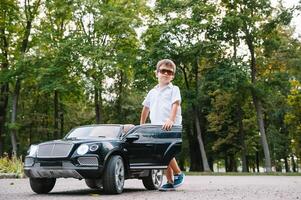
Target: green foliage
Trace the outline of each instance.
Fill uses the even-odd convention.
[[[294,153],[300,156],[301,154],[301,126],[301,116],[300,112],[301,106],[301,100],[300,83],[299,81],[293,80],[292,82],[291,80],[292,86],[289,96],[288,94],[287,102],[289,106],[289,110],[290,111],[285,114],[285,123],[288,127],[292,140],[291,139],[293,152]]]
[[[301,161],[300,70],[301,62],[300,41],[292,38],[292,29],[288,25],[294,13],[294,9],[286,9],[281,6],[274,8],[266,0],[250,1],[204,1],[187,0],[177,1],[158,0],[152,8],[146,6],[146,1],[128,1],[120,0],[108,1],[86,0],[65,1],[57,0],[47,1],[42,5],[38,5],[39,1],[30,1],[26,11],[24,5],[12,0],[6,0],[0,3],[0,58],[1,62],[0,77],[0,87],[9,82],[9,105],[11,107],[16,80],[22,79],[18,106],[17,121],[12,123],[8,120],[0,131],[5,151],[11,150],[9,133],[17,131],[19,153],[24,155],[30,144],[63,137],[72,127],[97,122],[96,112],[99,111],[100,123],[131,123],[138,124],[143,100],[147,91],[158,84],[154,73],[157,61],[163,58],[169,58],[175,61],[178,69],[173,83],[181,88],[184,132],[183,137],[183,150],[179,159],[182,167],[201,170],[201,164],[195,124],[195,116],[199,117],[204,146],[211,165],[216,161],[232,159],[233,163],[238,163],[244,148],[241,139],[241,134],[244,134],[245,149],[250,165],[255,166],[255,157],[258,153],[262,164],[262,152],[256,114],[253,103],[252,92],[262,101],[264,121],[273,162],[277,166],[285,158],[295,154]],[[249,65],[249,58],[241,49],[245,46],[251,47],[253,43],[256,57],[256,83],[252,83]],[[28,20],[33,20],[26,50],[21,50],[26,31],[25,27]],[[6,112],[5,119],[11,119],[11,112]],[[9,158],[3,158],[1,162],[9,163]],[[54,135],[57,130],[60,135]]]
[[[8,126],[8,129],[12,131],[13,130],[19,130],[21,126],[21,124],[15,123],[8,123],[7,128]]]
[[[6,155],[2,156],[4,157],[0,157],[0,173],[13,173],[17,175],[18,177],[22,177],[23,175],[23,165],[22,158],[15,158],[17,157],[10,158]]]

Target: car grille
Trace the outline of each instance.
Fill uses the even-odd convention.
[[[69,154],[72,149],[73,145],[72,143],[49,143],[47,144],[40,144],[38,149],[37,156],[39,158],[61,158],[68,157]]]
[[[82,165],[94,166],[98,166],[98,159],[95,157],[79,157],[78,160],[79,164]]]

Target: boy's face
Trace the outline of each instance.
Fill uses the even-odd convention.
[[[159,84],[168,84],[173,80],[174,76],[174,70],[172,66],[163,65],[162,64],[156,72],[156,76],[158,79]]]

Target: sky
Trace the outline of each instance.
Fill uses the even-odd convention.
[[[291,25],[293,27],[295,27],[295,34],[293,35],[295,38],[299,38],[301,41],[301,13],[299,10],[299,13],[295,13],[295,14],[292,20]],[[300,6],[301,4],[301,0],[288,0],[282,0],[283,4],[284,7],[289,8],[290,8],[297,5],[298,3],[298,1],[300,1]],[[152,7],[155,5],[156,0],[148,0],[148,5]],[[277,5],[279,0],[271,0],[272,7]]]
[[[301,39],[301,14],[299,10],[299,13],[295,13],[295,14],[292,20],[291,25],[291,26],[295,27],[295,32],[294,37],[297,38]],[[283,6],[288,7],[286,8],[290,8],[297,5],[299,0],[283,0]],[[277,0],[271,0],[272,4],[273,5],[277,5]],[[301,2],[300,3],[301,5]]]

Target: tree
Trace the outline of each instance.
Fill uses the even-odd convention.
[[[211,100],[208,113],[206,117],[208,124],[208,132],[211,136],[211,142],[212,149],[216,154],[216,159],[222,156],[225,160],[225,165],[226,171],[237,171],[236,157],[237,152],[242,151],[243,171],[248,171],[247,168],[246,157],[247,151],[245,141],[245,131],[243,127],[243,107],[249,94],[247,89],[249,86],[247,77],[247,73],[241,70],[244,66],[237,67],[232,60],[224,60],[215,67],[205,69],[204,74],[204,81],[205,83],[202,89],[202,93],[206,93]]]
[[[146,47],[149,51],[149,56],[156,60],[166,57],[173,59],[182,73],[176,76],[181,76],[178,80],[182,78],[181,83],[185,91],[182,99],[190,99],[183,105],[183,111],[192,113],[193,118],[190,118],[193,124],[186,126],[196,131],[196,135],[190,135],[198,141],[198,147],[202,160],[202,166],[204,171],[211,171],[208,162],[204,142],[204,126],[203,121],[204,117],[201,111],[202,105],[199,101],[199,92],[201,85],[200,80],[202,68],[212,64],[218,56],[220,52],[216,42],[214,26],[214,17],[217,12],[214,4],[206,1],[183,1],[179,2],[157,1],[155,12],[157,13],[150,23],[150,27],[144,36]],[[187,130],[188,133],[195,131]],[[194,142],[189,145],[194,145]]]
[[[2,12],[3,16],[3,21],[1,28],[3,43],[2,50],[4,53],[3,59],[4,63],[3,69],[9,69],[9,76],[14,86],[12,94],[12,108],[11,119],[9,127],[11,131],[11,135],[12,151],[13,156],[17,156],[17,132],[18,126],[16,122],[17,118],[17,109],[18,105],[21,86],[21,82],[26,76],[26,66],[24,65],[26,58],[26,53],[29,48],[29,39],[31,32],[32,28],[32,24],[34,20],[37,15],[40,4],[40,0],[38,0],[33,2],[25,1],[24,2],[6,1],[3,4]],[[4,83],[3,88],[4,96],[3,101],[4,103],[3,110],[4,117],[5,119],[7,100],[8,83]],[[7,14],[10,14],[14,17],[16,17],[15,21],[16,25],[8,26],[7,22],[12,22],[10,17],[7,17]],[[6,34],[11,32],[14,37],[10,39]],[[9,63],[8,57],[14,57]],[[10,30],[9,32],[6,32],[6,28]],[[0,127],[4,127],[2,124]]]
[[[1,42],[0,46],[1,50],[0,59],[1,57],[1,62],[0,91],[0,156],[3,155],[3,151],[4,147],[3,146],[4,134],[7,111],[9,92],[9,87],[10,77],[8,74],[10,69],[10,65],[11,61],[9,56],[11,52],[10,52],[9,48],[11,48],[13,37],[12,37],[16,31],[18,25],[17,21],[19,17],[18,12],[18,7],[16,2],[8,0],[9,1],[2,1],[0,5],[1,18],[0,25],[0,38]]]
[[[139,16],[143,9],[144,1],[135,2],[125,1],[113,1],[115,2],[105,1],[101,2],[97,1],[91,1],[85,2],[79,1],[77,4],[77,10],[75,15],[82,35],[82,43],[80,52],[83,62],[83,67],[82,72],[86,77],[92,83],[94,92],[95,118],[96,123],[102,122],[104,117],[103,108],[103,103],[105,92],[105,85],[108,77],[114,80],[117,79],[110,72],[123,65],[124,69],[125,68],[130,67],[129,60],[132,60],[135,54],[134,52],[137,45],[137,41],[136,34],[134,29],[139,25],[141,20]],[[122,70],[116,74],[121,76]],[[128,63],[127,66],[123,64]]]
[[[271,16],[273,10],[271,6],[270,7],[270,2],[261,0],[256,2],[242,1],[231,2],[226,0],[222,2],[228,10],[232,10],[239,17],[235,19],[240,19],[239,25],[240,25],[239,29],[243,35],[241,38],[247,46],[250,54],[250,68],[251,82],[254,88],[251,90],[252,94],[253,101],[257,116],[257,121],[261,138],[261,141],[263,148],[265,156],[265,164],[266,172],[271,172],[271,162],[269,146],[267,140],[264,118],[264,108],[262,102],[262,96],[259,95],[258,90],[258,84],[260,81],[260,76],[258,73],[258,63],[256,57],[256,51],[260,49],[261,43],[265,38],[264,36],[271,31],[276,28],[276,22],[286,24],[290,19],[290,13],[284,10],[285,15],[280,15],[274,19]]]

